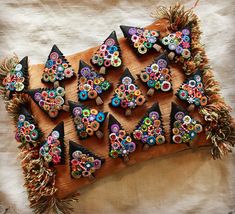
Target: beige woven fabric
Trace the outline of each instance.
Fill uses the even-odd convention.
[[[80,202],[74,205],[77,214],[110,214],[128,214],[183,213],[224,213],[235,212],[235,155],[231,154],[222,161],[215,161],[210,158],[208,150],[193,152],[185,152],[167,157],[159,158],[139,164],[123,171],[123,172],[101,180],[81,190]],[[80,51],[101,43],[114,28],[121,37],[120,24],[144,26],[149,24],[153,21],[148,15],[151,7],[155,4],[169,5],[175,1],[142,1],[138,0],[120,1],[94,1],[77,1],[69,0],[65,1],[7,0],[0,0],[0,58],[15,52],[21,57],[28,55],[31,63],[43,63],[46,59],[52,45],[56,43],[66,55]],[[235,107],[234,83],[235,79],[234,70],[234,17],[234,1],[230,0],[225,2],[216,0],[201,1],[195,10],[201,20],[203,35],[203,41],[206,45],[206,49],[217,78],[222,84],[222,92],[228,103]],[[13,127],[8,116],[5,112],[3,102],[0,101],[0,202],[0,214],[2,205],[7,208],[9,207],[8,213],[32,213],[28,206],[27,195],[23,186],[22,172],[17,157],[18,152],[14,138]],[[187,2],[186,6],[191,7],[195,1],[182,1]]]

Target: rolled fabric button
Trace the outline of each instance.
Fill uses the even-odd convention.
[[[118,133],[120,129],[119,125],[117,124],[112,124],[110,128],[111,132],[116,133]]]
[[[115,139],[116,141],[117,137],[115,133],[111,133],[109,136],[110,140],[114,141]]]
[[[139,106],[143,105],[145,101],[145,97],[142,95],[141,95],[137,97],[136,100],[136,104]]]
[[[196,86],[196,81],[194,80],[190,80],[189,82],[189,86],[193,88]]]
[[[84,109],[83,108],[82,113],[84,117],[88,117],[90,114],[90,110],[88,109]]]
[[[141,140],[142,136],[142,131],[140,130],[135,130],[133,133],[133,137],[137,140]]]
[[[84,177],[88,177],[92,174],[88,171],[82,171],[82,176]]]
[[[72,171],[71,174],[72,177],[76,179],[82,178],[81,177],[81,175],[79,171]]]
[[[77,159],[81,157],[82,153],[80,150],[77,150],[72,153],[73,158]]]
[[[156,111],[151,111],[149,114],[149,118],[153,119],[154,120],[160,119],[159,118],[159,113]]]
[[[94,109],[92,109],[90,110],[91,114],[96,115],[98,114],[98,110]]]
[[[54,61],[56,61],[57,60],[59,56],[57,52],[52,52],[50,55],[50,59]]]
[[[122,83],[127,86],[131,84],[132,83],[132,79],[131,78],[126,76],[126,78],[125,76],[122,80]]]
[[[130,151],[131,153],[135,151],[136,149],[136,144],[134,142],[130,142],[128,145],[129,149],[129,153]]]
[[[156,144],[161,144],[165,143],[165,137],[162,135],[160,135],[156,137]]]
[[[24,84],[21,82],[16,82],[15,85],[15,90],[18,92],[23,90],[24,88]]]
[[[120,131],[119,129],[119,137],[124,138],[126,135],[126,131],[121,129]]]
[[[73,115],[76,116],[83,114],[82,113],[82,108],[80,107],[75,107],[73,110]]]
[[[65,94],[65,89],[64,88],[59,86],[56,90],[57,95],[62,96],[62,98]]]
[[[91,123],[91,127],[93,131],[97,131],[98,130],[100,126],[99,122],[95,121],[94,121],[92,122]]]
[[[20,63],[16,65],[14,70],[17,71],[21,71],[23,67],[22,68],[22,63],[21,65]]]
[[[102,163],[101,162],[99,159],[95,159],[94,162],[94,167],[95,169],[99,169],[100,168]]]
[[[187,100],[188,94],[188,92],[184,90],[180,90],[178,94],[181,99],[183,100]]]
[[[86,100],[87,100],[88,96],[88,92],[84,90],[85,91],[80,91],[79,94],[79,99],[83,101]]]
[[[92,136],[94,133],[93,129],[91,128],[87,128],[86,131],[88,134],[88,135]]]
[[[171,83],[167,81],[163,81],[161,85],[161,90],[165,92],[170,90],[171,88]]]
[[[207,97],[206,96],[202,96],[200,102],[201,105],[203,106],[207,105]]]
[[[146,72],[142,72],[140,75],[140,79],[144,82],[148,82],[149,81],[149,77],[150,77]]]
[[[164,45],[168,45],[170,43],[170,39],[168,37],[164,37],[162,40],[162,42]]]
[[[116,150],[111,150],[110,152],[110,156],[113,158],[117,158],[119,155],[118,151]]]
[[[138,52],[141,54],[143,54],[147,53],[147,49],[144,45],[140,45],[138,48]]]
[[[194,78],[195,81],[197,82],[201,82],[201,76],[199,75],[195,75]]]
[[[95,99],[98,95],[96,91],[94,90],[90,90],[88,93],[88,97],[91,99]]]
[[[106,38],[105,45],[110,46],[116,45],[115,44],[115,40],[111,38],[108,38],[107,40]]]
[[[201,124],[195,124],[195,125],[194,129],[196,133],[198,133],[202,132],[203,128]]]
[[[182,143],[182,139],[181,135],[174,135],[173,138],[173,142],[177,144],[178,144]]]
[[[105,114],[103,112],[99,112],[96,117],[96,119],[99,123],[103,122],[105,118]]]
[[[185,116],[184,112],[177,112],[175,115],[175,119],[178,120],[183,120],[184,116]]]
[[[191,57],[191,53],[188,49],[184,49],[181,54],[182,54],[183,57],[187,59]]]
[[[121,102],[121,100],[116,97],[112,98],[111,105],[112,103],[112,106],[116,107],[120,106]]]
[[[185,124],[190,124],[190,123],[192,120],[190,116],[189,115],[185,115],[187,116],[184,116],[183,120]]]
[[[54,139],[59,139],[60,135],[59,131],[55,131],[57,130],[53,131],[51,135],[53,138]]]

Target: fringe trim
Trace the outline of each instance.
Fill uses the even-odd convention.
[[[78,194],[72,196],[64,199],[60,199],[56,198],[55,194],[57,191],[55,184],[56,176],[56,172],[54,168],[49,166],[45,163],[43,159],[39,157],[39,152],[40,146],[42,142],[38,142],[35,147],[28,144],[22,147],[19,156],[21,159],[21,163],[25,180],[25,186],[28,192],[28,197],[30,204],[30,206],[36,214],[43,214],[52,212],[59,214],[70,214],[73,210],[70,203],[78,200]],[[6,109],[10,114],[13,119],[15,125],[16,125],[21,107],[24,106],[29,106],[29,96],[26,94],[19,94],[16,96],[14,95],[12,100],[5,101],[6,105]]]
[[[0,62],[0,96],[2,96],[4,100],[7,100],[6,95],[6,90],[4,84],[3,86],[3,81],[4,79],[11,70],[15,68],[15,66],[19,63],[19,59],[17,55],[15,54],[11,57],[7,57]]]
[[[190,75],[197,69],[203,70],[203,81],[205,92],[209,99],[208,104],[200,109],[199,108],[199,112],[206,122],[206,134],[208,139],[211,139],[212,144],[213,144],[212,148],[211,153],[214,159],[221,158],[228,153],[232,151],[231,148],[235,143],[235,128],[233,119],[230,114],[231,108],[225,103],[223,99],[220,95],[220,90],[219,83],[215,79],[212,70],[208,64],[208,59],[205,52],[204,48],[200,41],[201,32],[199,27],[200,23],[199,19],[194,13],[192,9],[197,5],[198,1],[197,0],[193,8],[185,10],[184,6],[179,3],[177,3],[169,8],[161,6],[154,9],[151,16],[157,19],[168,19],[171,32],[172,31],[176,31],[190,24],[192,29],[192,37],[191,46],[192,58],[186,62],[182,58],[178,58],[175,63],[179,62],[183,63],[183,70],[186,75]]]

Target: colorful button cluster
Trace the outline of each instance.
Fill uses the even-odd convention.
[[[15,137],[17,141],[23,144],[30,143],[35,144],[39,138],[39,131],[35,126],[35,125],[29,122],[24,114],[20,114],[18,118],[16,134]]]
[[[132,138],[126,132],[126,131],[121,128],[119,124],[112,124],[110,128],[109,140],[110,142],[110,153],[109,151],[110,157],[115,158],[128,156],[130,152],[131,153],[134,152],[136,148],[136,146],[135,142],[133,142]]]
[[[178,31],[174,33],[172,33],[162,39],[162,44],[168,47],[169,50],[174,51],[179,55],[181,55],[183,58],[188,59],[191,57],[191,53],[190,49],[191,47],[191,43],[190,30],[187,28],[186,28],[181,31]]]
[[[111,67],[109,66],[117,67],[121,66],[122,62],[120,55],[121,55],[119,48],[119,46],[116,41],[112,38],[108,37],[105,41],[100,47],[97,51],[93,56],[91,60],[92,63],[100,67]]]
[[[91,155],[87,153],[83,153],[81,150],[77,150],[72,153],[72,157],[70,161],[71,167],[71,175],[72,177],[77,179],[83,177],[88,177],[92,175],[95,171],[101,168],[102,163],[100,159],[96,158]]]
[[[74,107],[72,111],[73,118],[74,122],[78,135],[80,139],[84,139],[90,136],[94,135],[95,132],[98,131],[101,125],[104,121],[106,117],[106,115],[102,112],[95,109],[84,108],[80,107]]]
[[[114,96],[111,101],[111,105],[114,107],[118,107],[120,106],[125,109],[128,108],[133,109],[144,104],[145,100],[145,98],[142,94],[139,88],[135,85],[133,79],[127,76],[126,76],[122,78],[121,83],[115,90],[115,92]]]
[[[60,81],[65,79],[70,78],[74,75],[74,71],[73,68],[72,68],[64,57],[59,55],[57,52],[52,52],[50,55],[48,60],[47,61],[43,72],[42,81],[47,82],[51,82]]]
[[[84,101],[89,99],[93,99],[97,98],[97,96],[101,94],[105,91],[106,91],[110,88],[110,84],[107,80],[106,81],[102,75],[98,74],[89,67],[87,66],[88,67],[83,67],[80,71],[80,76],[78,80],[78,94],[79,100]]]
[[[150,111],[147,116],[143,118],[143,119],[137,128],[134,130],[133,135],[134,139],[138,140],[145,144],[147,144],[151,146],[158,144],[162,144],[165,143],[164,131],[163,131],[161,119],[158,112],[156,111]]]
[[[194,104],[196,106],[205,106],[207,103],[207,98],[204,93],[204,89],[202,81],[201,76],[197,74],[194,75],[194,76],[184,83],[182,85],[179,90],[178,89],[177,95],[181,100],[185,100],[186,101],[190,104]]]
[[[41,146],[39,152],[40,156],[44,158],[44,159],[47,163],[51,163],[54,165],[60,164],[62,159],[62,151],[60,139],[60,135],[59,131],[55,130],[47,137],[47,138],[46,142]]]
[[[34,99],[43,110],[48,113],[48,115],[52,118],[54,118],[58,116],[59,110],[61,110],[64,103],[65,89],[62,87],[59,87],[51,89],[47,89],[40,91],[36,92],[34,95]]]
[[[139,54],[146,54],[148,50],[149,50],[154,46],[152,45],[156,44],[159,36],[159,32],[152,30],[146,30],[142,28],[131,27],[133,28],[129,28],[128,32],[129,36],[130,39],[133,44],[134,48],[136,48]]]
[[[172,131],[173,136],[172,137],[172,141],[177,144],[184,143],[188,143],[192,141],[197,135],[198,134],[202,132],[203,128],[201,124],[192,118],[188,115],[183,112],[180,111],[175,114],[175,116]]]
[[[166,92],[172,89],[171,81],[171,77],[170,70],[167,66],[168,64],[166,60],[162,58],[158,58],[154,63],[144,69],[146,70],[142,72],[141,71],[140,78],[142,81],[142,82],[146,83],[149,88],[153,88],[161,91]]]
[[[22,92],[25,87],[24,83],[25,79],[23,71],[23,67],[22,64],[17,64],[13,70],[11,70],[3,80],[3,85],[5,86],[6,90],[13,91]]]

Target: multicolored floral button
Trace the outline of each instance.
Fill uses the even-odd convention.
[[[62,122],[58,124],[49,135],[46,140],[42,145],[40,148],[39,153],[40,156],[49,164],[53,165],[64,164],[64,123]]]
[[[143,55],[147,53],[150,49],[152,49],[157,42],[160,34],[159,31],[152,30],[148,30],[143,28],[134,27],[124,26],[120,26],[125,38],[127,38],[130,44],[134,47],[138,54]]]
[[[42,82],[50,82],[61,81],[65,79],[68,79],[74,76],[74,71],[73,69],[67,60],[64,56],[62,52],[60,51],[56,45],[54,45],[48,57],[48,59],[45,65],[45,66],[42,77]]]
[[[28,85],[28,57],[24,57],[18,64],[16,64],[14,68],[8,73],[7,72],[5,79],[4,77],[2,83],[6,90],[10,91],[11,93],[14,92],[21,92],[26,89],[27,89]]]
[[[71,115],[73,118],[74,123],[79,139],[85,139],[89,137],[89,136],[93,136],[96,132],[100,130],[101,126],[104,122],[106,117],[106,113],[104,113],[93,108],[89,108],[87,107],[71,101],[69,101],[70,111]]]
[[[201,72],[202,71],[198,70],[196,72],[184,81],[184,82],[179,89],[176,94],[178,98],[186,102],[191,105],[191,104],[199,107],[207,105],[208,100],[206,95],[205,94],[204,88],[201,76],[202,76]]]
[[[201,124],[190,116],[182,107],[178,106],[174,103],[172,104],[171,121],[171,129],[172,143],[180,144],[181,143],[188,143],[192,142],[195,137],[204,130]]]
[[[110,67],[119,67],[122,65],[121,52],[115,31],[113,31],[94,54],[91,59],[91,63],[94,65],[101,67],[109,68]]]
[[[92,68],[92,67],[85,63],[84,61],[80,60],[80,64],[78,74],[78,99],[81,101],[85,101],[89,99],[95,99],[99,96],[104,92],[110,89],[111,85],[109,81],[105,80],[105,79],[102,75],[95,72]]]
[[[109,142],[110,146],[109,153],[110,157],[115,158],[119,158],[117,157],[123,158],[128,157],[130,153],[134,152],[136,148],[136,144],[133,140],[131,136],[123,129],[118,121],[111,115],[109,115]]]
[[[170,51],[174,51],[176,54],[181,56],[185,59],[189,59],[191,56],[191,31],[190,27],[186,27],[180,31],[175,32],[170,34],[165,37],[163,37],[161,41],[163,45],[167,46]]]
[[[114,107],[120,107],[124,109],[133,109],[137,107],[138,106],[142,106],[145,102],[145,98],[138,87],[135,83],[134,79],[129,70],[126,68],[124,73],[120,79],[117,88],[115,89],[115,93],[111,101],[111,105]]]
[[[99,157],[83,147],[84,146],[79,145],[72,141],[69,142],[70,164],[70,169],[71,177],[77,179],[84,177],[88,177],[93,176],[96,171],[101,168],[105,160]]]
[[[172,90],[171,79],[171,72],[169,67],[168,66],[168,60],[166,55],[164,54],[162,54],[162,55],[156,58],[153,63],[146,67],[140,74],[140,79],[149,89],[150,90],[146,93],[150,96],[152,96],[154,92],[155,91],[151,91],[154,90],[166,92]]]
[[[34,101],[43,111],[47,113],[50,118],[55,118],[58,116],[59,112],[62,108],[64,104],[65,100],[65,90],[63,87],[59,86],[60,87],[48,89],[50,88],[42,89],[29,90],[28,92]]]
[[[161,114],[159,107],[159,106],[156,102],[147,112],[146,114],[136,127],[134,131],[133,132],[133,138],[139,141],[144,144],[148,144],[150,146],[161,144],[165,143],[164,130],[162,125]]]

